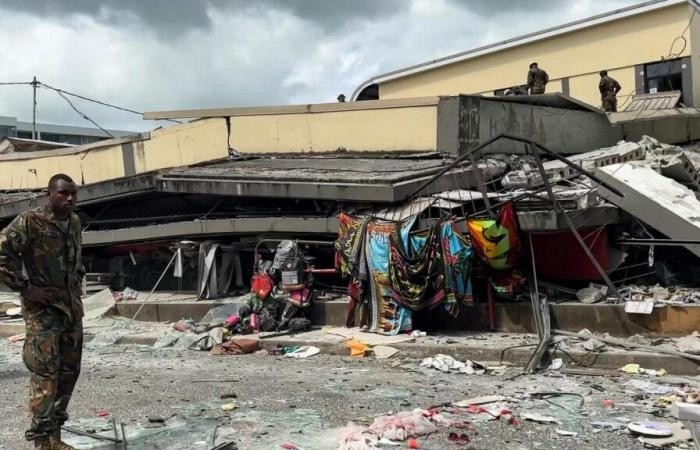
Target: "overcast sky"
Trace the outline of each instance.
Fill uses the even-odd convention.
[[[374,75],[638,2],[631,0],[291,0],[4,0],[0,1],[0,82],[30,81],[33,76],[50,85],[138,111],[321,102],[333,101],[341,91],[349,96],[357,85]],[[140,130],[151,128],[159,124],[142,121],[140,117],[77,100],[74,104],[105,128]],[[38,121],[90,126],[53,92],[41,89],[38,94]],[[31,88],[27,86],[1,86],[0,115],[16,116],[21,120],[31,120]]]

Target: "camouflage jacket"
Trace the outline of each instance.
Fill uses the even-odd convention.
[[[21,291],[29,286],[57,288],[59,293],[49,307],[53,307],[62,311],[77,322],[83,317],[82,292],[82,283],[85,273],[81,257],[81,224],[77,215],[72,214],[63,230],[49,206],[45,206],[18,215],[0,234],[0,280],[16,291]],[[45,306],[30,305],[23,299],[23,311],[25,315],[40,312]]]
[[[606,76],[601,77],[599,84],[599,90],[602,98],[612,95],[616,95],[621,89],[621,85],[614,79],[606,75]]]
[[[543,70],[538,68],[528,70],[527,85],[531,90],[530,94],[541,94],[545,92],[545,86],[549,80],[548,74]]]

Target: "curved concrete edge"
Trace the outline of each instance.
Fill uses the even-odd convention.
[[[657,370],[663,368],[673,375],[700,375],[700,363],[682,358],[661,354],[641,352],[609,351],[597,354],[586,352],[567,351],[567,354],[557,350],[549,350],[549,359],[562,358],[566,365],[584,363],[575,367],[610,370],[616,370],[629,363],[637,363],[642,367]],[[407,358],[420,359],[442,353],[461,360],[469,359],[482,362],[511,364],[523,367],[529,359],[534,348],[507,348],[469,347],[457,344],[442,344],[413,342],[390,345],[400,350],[394,359]],[[349,356],[349,351],[345,345],[345,341],[337,342],[299,339],[297,335],[288,338],[260,339],[261,348],[267,349],[283,346],[297,346],[312,345],[320,348],[322,353],[343,356]],[[128,344],[152,346],[158,338],[155,334],[145,333],[126,336],[118,340],[118,345]],[[663,383],[663,378],[658,378],[658,382]]]

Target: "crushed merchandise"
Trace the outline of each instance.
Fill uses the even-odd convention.
[[[458,361],[448,355],[438,354],[433,357],[429,357],[422,360],[419,367],[426,367],[433,368],[446,373],[451,372],[455,372],[470,375],[474,374],[481,375],[486,373],[486,367],[469,359],[464,362]]]

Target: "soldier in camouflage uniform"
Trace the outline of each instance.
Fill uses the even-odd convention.
[[[617,112],[617,100],[616,95],[621,89],[621,85],[614,79],[608,76],[607,71],[603,69],[600,73],[599,89],[601,96],[603,111],[610,112]]]
[[[33,417],[31,425],[24,437],[34,442],[36,448],[47,450],[66,450],[74,448],[60,441],[60,428],[67,420],[67,408],[80,371],[83,337],[82,323],[83,309],[81,298],[82,282],[85,272],[81,260],[81,227],[79,218],[73,212],[77,199],[76,185],[67,175],[59,174],[51,178],[49,185],[49,201],[46,206],[20,214],[0,234],[0,280],[22,295],[22,313],[27,326],[23,354],[24,362],[31,374],[30,407]]]
[[[538,67],[538,63],[533,61],[529,65],[529,69],[527,79],[527,84],[530,95],[543,94],[545,93],[545,87],[548,82],[549,78],[547,73],[543,70]]]

